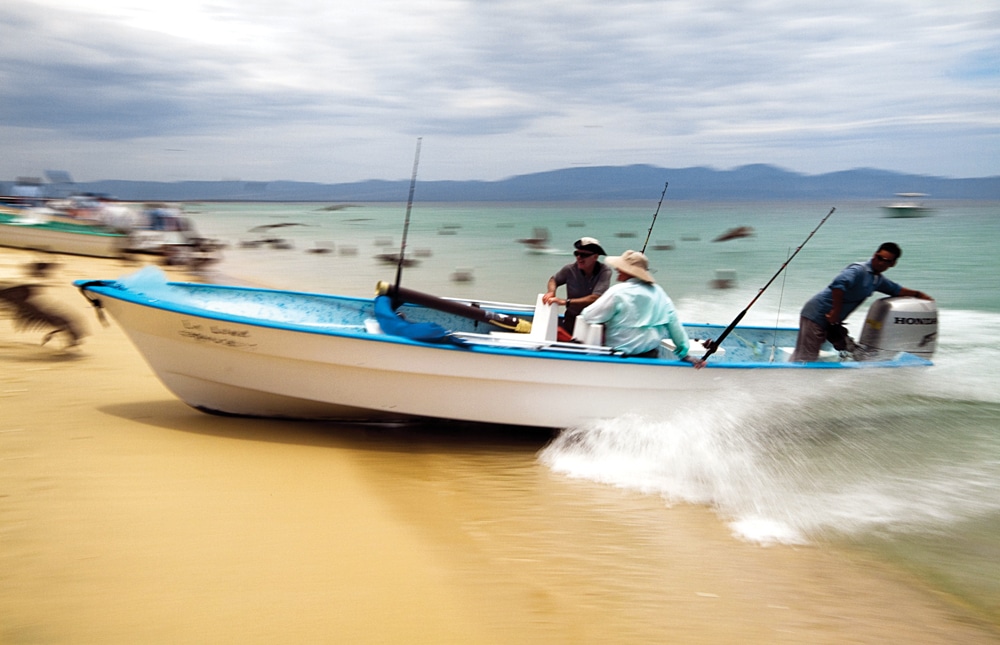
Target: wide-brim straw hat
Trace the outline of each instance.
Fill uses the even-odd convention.
[[[627,250],[620,256],[610,256],[605,259],[606,263],[622,272],[648,283],[655,283],[655,280],[649,270],[649,264],[648,259],[643,253],[632,250]]]

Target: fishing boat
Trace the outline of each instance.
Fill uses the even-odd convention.
[[[788,363],[796,329],[704,324],[685,324],[695,358],[712,352],[706,366],[699,370],[674,356],[666,340],[658,358],[625,357],[601,343],[602,328],[579,323],[573,342],[557,340],[557,309],[538,298],[534,307],[441,298],[380,282],[374,298],[367,298],[173,281],[153,266],[119,279],[76,281],[76,285],[102,316],[106,310],[121,327],[164,385],[186,404],[208,413],[257,417],[367,421],[394,421],[424,417],[558,429],[631,413],[651,413],[711,399],[729,388],[780,388],[806,378],[825,388],[838,376],[928,367],[936,345],[937,316],[933,301],[888,297],[873,304],[857,350],[849,360],[830,347],[813,363]]]
[[[737,283],[737,275],[735,270],[731,269],[717,269],[715,272],[715,276],[709,283],[709,287],[715,289],[730,289],[735,287]]]
[[[556,251],[549,245],[551,237],[549,230],[544,227],[535,227],[531,237],[517,239],[516,242],[524,245],[528,253],[535,254],[549,254]]]
[[[928,216],[932,213],[932,209],[924,204],[921,200],[929,196],[923,193],[914,193],[897,193],[893,202],[883,205],[882,208],[885,217],[896,218],[909,218],[924,217]]]
[[[290,241],[284,238],[279,237],[274,234],[275,229],[302,226],[307,226],[307,224],[291,222],[260,225],[250,228],[249,232],[257,234],[256,238],[248,240],[242,240],[239,245],[243,248],[253,248],[266,247],[277,250],[288,250],[294,248],[294,244]]]
[[[452,282],[465,283],[474,281],[474,271],[470,268],[457,268],[450,274],[449,278]]]
[[[161,256],[166,264],[182,264],[199,267],[218,261],[223,246],[217,241],[198,236],[189,220],[176,212],[156,205],[141,216],[125,206],[117,205],[104,206],[101,214],[82,217],[70,215],[68,210],[46,205],[24,208],[0,208],[0,246],[63,254],[107,258],[117,258],[137,254]]]
[[[414,267],[419,265],[420,261],[411,257],[402,256],[398,253],[388,252],[386,253],[376,254],[373,258],[379,263],[391,265],[401,265],[404,267]]]
[[[754,237],[755,233],[754,228],[747,226],[738,226],[729,229],[712,240],[712,242],[720,242],[750,237]]]
[[[0,211],[0,246],[74,255],[108,258],[121,257],[127,247],[128,235],[90,223],[65,221],[48,217],[43,209],[26,209],[17,211],[6,210]]]

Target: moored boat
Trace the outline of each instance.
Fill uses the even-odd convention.
[[[934,210],[927,206],[921,200],[928,196],[923,193],[897,193],[894,201],[881,207],[885,216],[892,218],[912,218],[929,216]]]
[[[752,237],[756,234],[753,228],[748,226],[738,226],[729,229],[712,240],[712,242],[720,242],[737,239]]]
[[[163,257],[164,264],[182,264],[198,267],[218,261],[222,245],[216,241],[198,236],[191,222],[176,209],[157,204],[151,205],[141,213],[125,205],[109,204],[85,217],[78,216],[78,212],[46,205],[23,207],[11,207],[0,209],[0,246],[62,254],[109,258],[118,258],[136,254],[145,254]]]
[[[182,401],[205,412],[250,416],[313,419],[394,420],[419,417],[543,427],[567,427],[630,413],[652,413],[703,397],[707,402],[726,388],[776,388],[810,377],[825,388],[836,375],[859,375],[878,371],[926,367],[935,348],[937,315],[932,303],[897,297],[875,302],[883,309],[860,336],[861,351],[848,361],[830,348],[817,363],[788,363],[797,330],[736,326],[719,346],[704,369],[696,370],[663,347],[660,358],[626,358],[603,346],[593,328],[576,334],[583,342],[558,342],[555,307],[538,303],[533,307],[441,299],[384,285],[375,299],[169,281],[153,266],[140,272],[114,280],[77,281],[82,293],[116,320],[163,383]],[[723,325],[687,324],[695,356],[723,333]]]
[[[533,254],[547,254],[555,252],[549,244],[551,237],[548,229],[543,227],[535,227],[531,237],[517,239],[516,242],[524,245],[527,252]]]
[[[88,223],[66,221],[48,218],[43,210],[28,209],[20,211],[0,211],[0,246],[64,254],[108,258],[120,257],[127,247],[128,235]]]

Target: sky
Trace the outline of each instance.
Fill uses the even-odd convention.
[[[239,179],[249,181],[297,180],[326,183],[410,178],[420,138],[419,180],[489,180],[568,167],[647,164],[669,168],[700,166],[725,169],[761,162],[810,175],[863,167],[954,178],[1000,176],[1000,2],[996,0],[822,0],[281,0],[3,0],[0,14],[0,181],[64,169],[77,181],[112,179],[163,181]]]

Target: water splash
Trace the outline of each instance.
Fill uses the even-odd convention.
[[[541,461],[557,472],[661,496],[669,503],[692,503],[713,506],[741,539],[761,543],[803,543],[826,537],[897,533],[934,533],[960,522],[1000,513],[1000,501],[990,492],[1000,486],[1000,436],[994,431],[1000,421],[1000,406],[982,395],[982,374],[956,380],[954,370],[934,368],[911,376],[871,379],[867,373],[842,383],[785,388],[781,391],[731,392],[708,408],[680,405],[666,418],[632,415],[566,430],[541,453]]]

